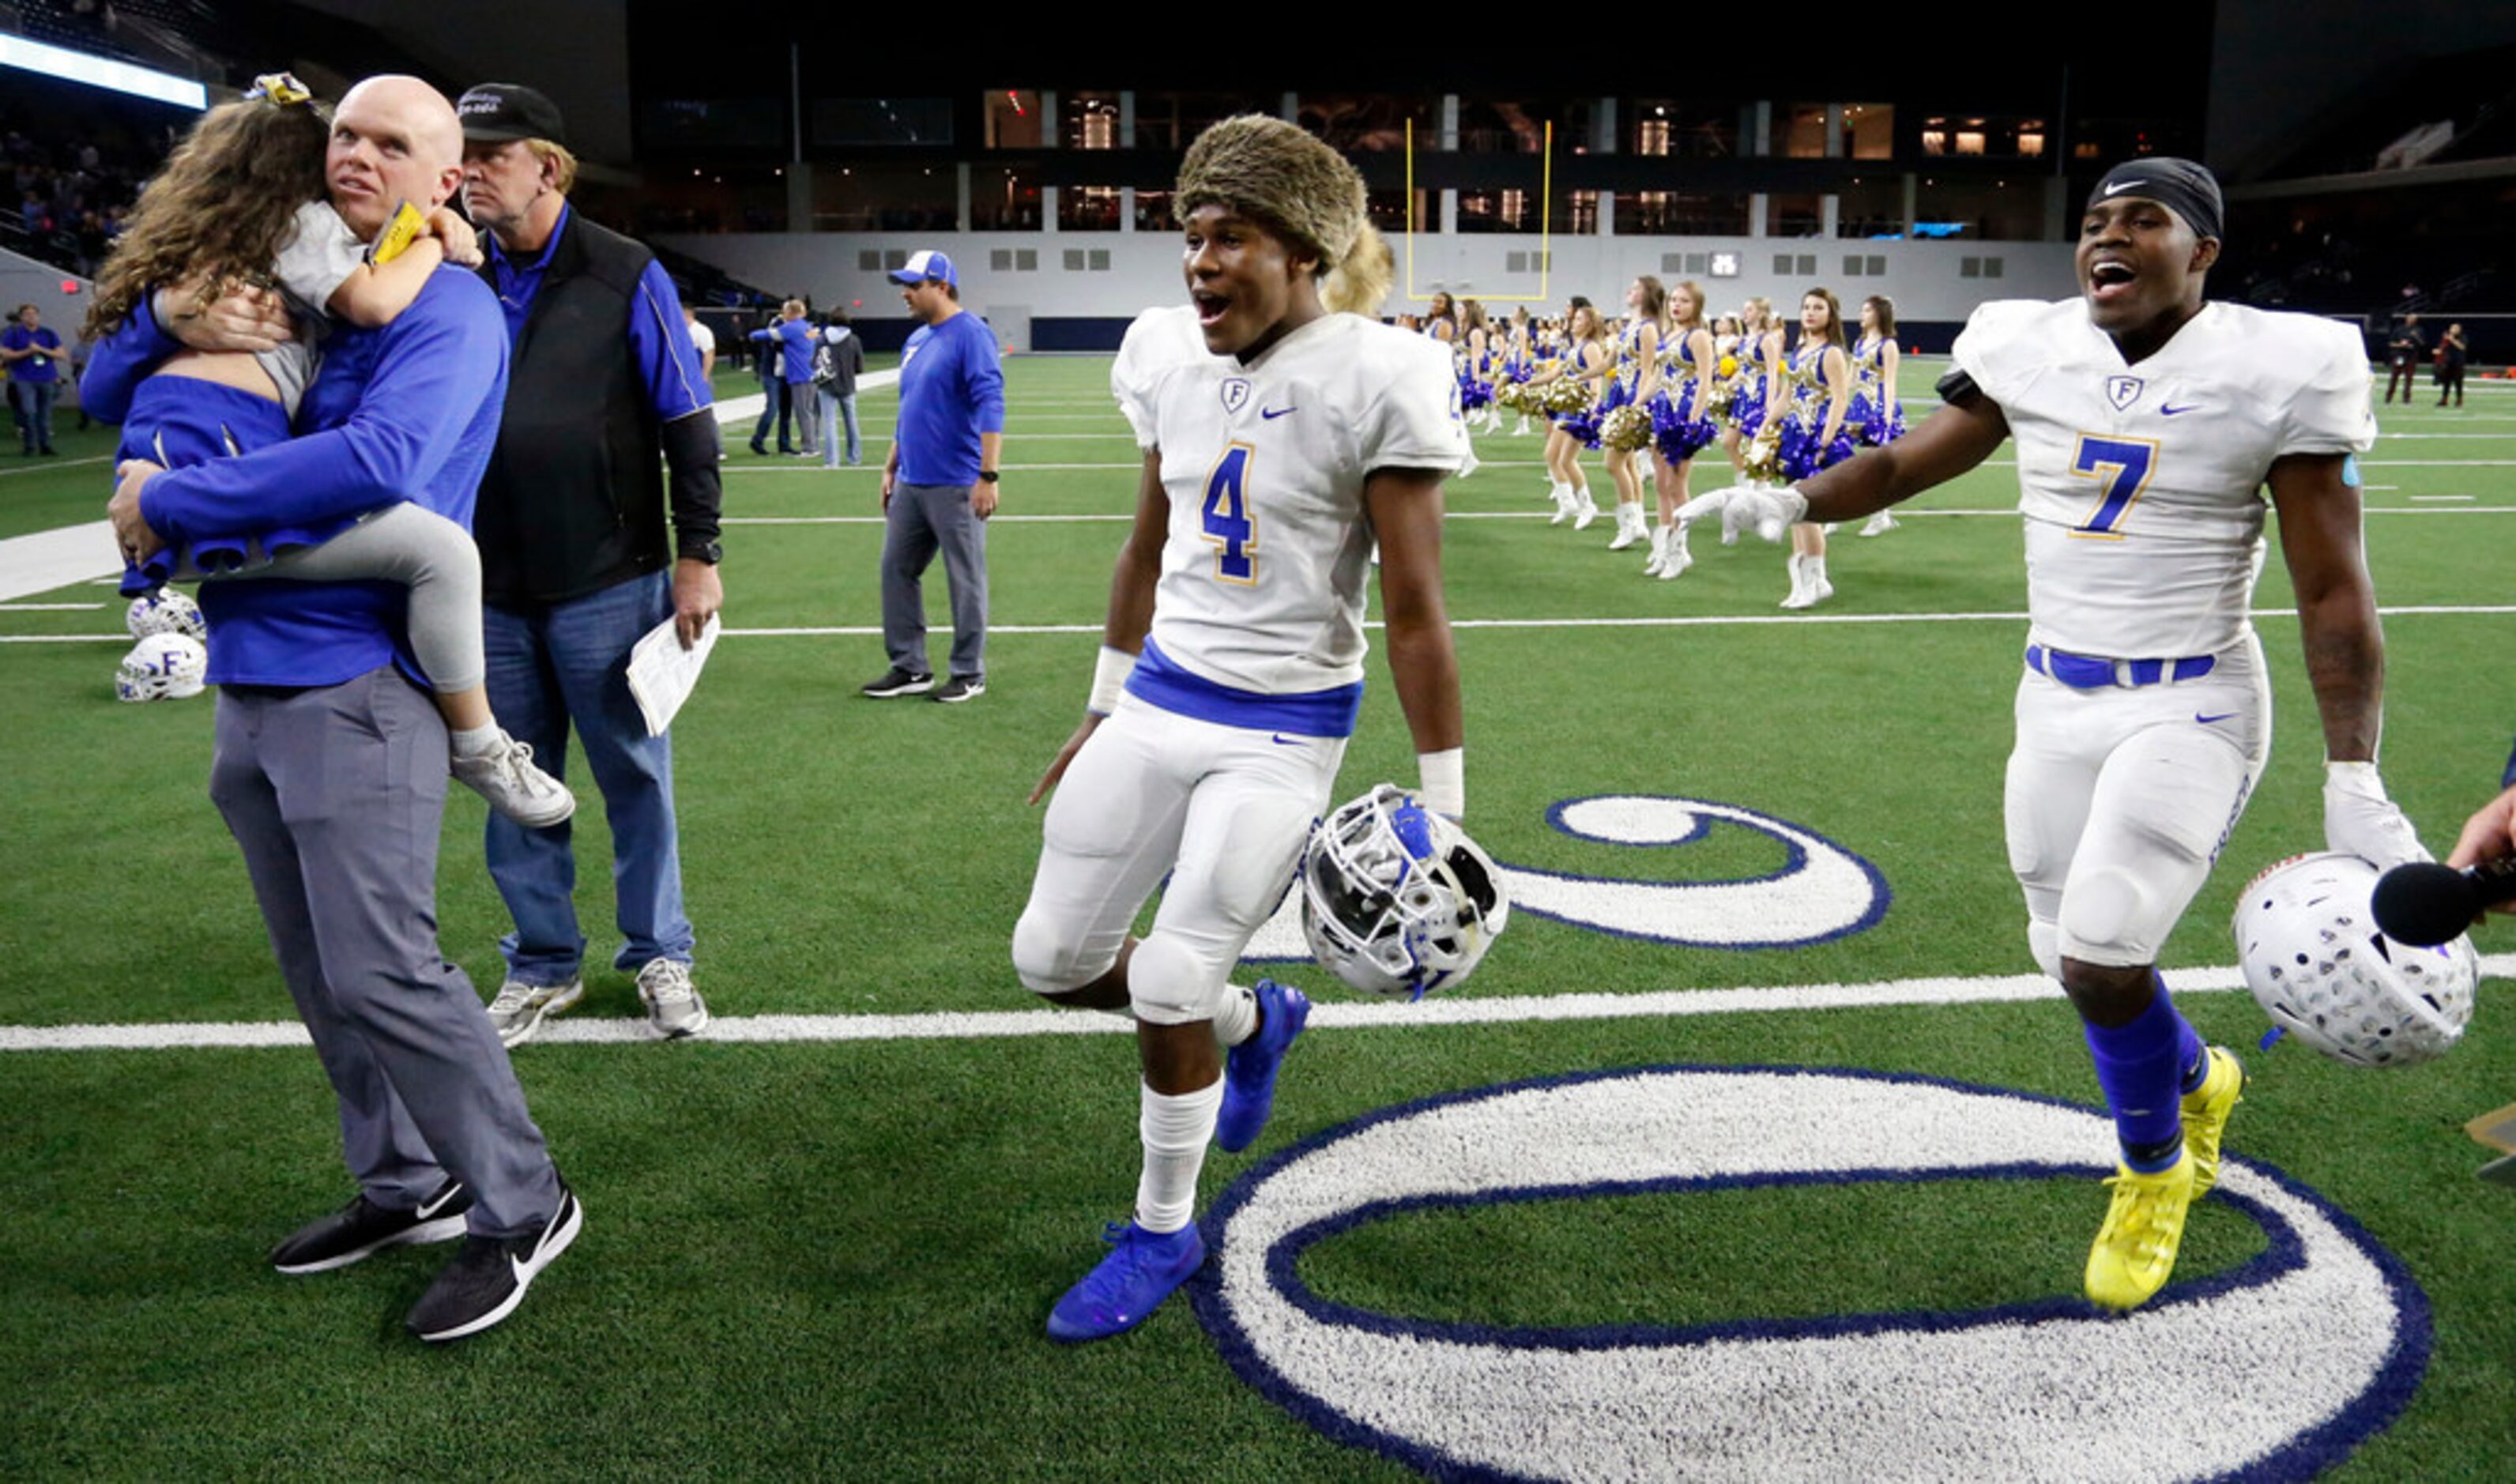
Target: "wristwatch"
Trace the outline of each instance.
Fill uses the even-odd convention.
[[[978,477],[981,482],[992,485],[999,483],[999,471],[991,470],[981,470]]]
[[[723,552],[720,540],[712,538],[701,541],[684,542],[680,548],[680,557],[684,560],[697,560],[713,566],[721,563]]]

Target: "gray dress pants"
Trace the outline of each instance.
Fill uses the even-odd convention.
[[[283,977],[337,1095],[346,1163],[369,1199],[386,1209],[413,1209],[450,1174],[473,1189],[469,1230],[481,1236],[519,1236],[542,1226],[558,1209],[558,1177],[506,1053],[470,980],[439,952],[434,896],[442,808],[448,781],[447,734],[430,699],[389,665],[338,685],[294,691],[227,687],[218,699],[210,793],[237,841]]]
[[[949,671],[952,676],[982,680],[987,610],[985,525],[970,510],[968,487],[931,487],[899,483],[890,501],[882,565],[882,592],[885,643],[893,665],[915,674],[932,673],[927,657],[922,577],[940,548],[944,560],[954,630]]]

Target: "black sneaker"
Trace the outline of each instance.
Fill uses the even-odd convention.
[[[953,676],[945,685],[934,692],[933,700],[944,703],[958,703],[983,696],[987,688],[983,677]]]
[[[861,688],[860,694],[868,698],[885,699],[899,696],[924,693],[934,688],[934,679],[931,673],[912,672],[894,665],[881,677]]]
[[[463,1247],[406,1317],[407,1328],[422,1340],[440,1342],[466,1336],[496,1325],[514,1311],[536,1275],[574,1240],[582,1226],[581,1205],[563,1180],[558,1209],[540,1230],[510,1239],[467,1235]]]
[[[463,1235],[466,1213],[473,1204],[472,1194],[460,1181],[449,1179],[415,1209],[398,1210],[377,1207],[361,1193],[345,1207],[303,1227],[272,1251],[271,1261],[279,1273],[294,1275],[310,1274],[349,1266],[390,1246],[442,1242]]]

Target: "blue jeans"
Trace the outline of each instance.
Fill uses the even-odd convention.
[[[59,391],[59,383],[11,380],[9,394],[12,408],[26,453],[52,449],[52,412]]]
[[[674,614],[668,570],[545,609],[514,610],[490,603],[483,614],[488,697],[502,727],[531,745],[538,765],[562,779],[571,720],[604,801],[612,835],[617,925],[624,941],[613,966],[631,971],[659,956],[691,962],[695,937],[685,913],[673,798],[669,736],[651,738],[626,681],[627,656],[639,637]],[[577,976],[586,945],[572,903],[575,874],[569,823],[532,830],[492,812],[484,840],[488,868],[517,926],[500,941],[512,977],[531,985],[557,985]]]
[[[838,468],[841,463],[838,436],[838,421],[843,418],[845,426],[845,463],[852,466],[861,463],[861,447],[855,393],[840,395],[827,389],[820,389],[819,396],[820,441],[825,466]]]

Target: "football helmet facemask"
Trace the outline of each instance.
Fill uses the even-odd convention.
[[[2233,925],[2245,983],[2267,1015],[2283,1030],[2334,1061],[2365,1067],[2406,1066],[2434,1059],[2453,1047],[2472,1015],[2479,974],[2478,959],[2467,936],[2431,949],[2391,940],[2376,927],[2370,904],[2378,869],[2356,856],[2323,851],[2279,862],[2254,878],[2240,896]]]
[[[208,657],[204,646],[197,640],[180,633],[164,632],[144,637],[119,662],[116,677],[116,695],[121,701],[136,702],[193,696],[202,693]]]
[[[1509,905],[1498,869],[1458,826],[1392,784],[1383,784],[1334,811],[1317,827],[1299,869],[1304,935],[1319,963],[1346,984],[1364,993],[1415,999],[1462,983],[1508,922]]]
[[[177,589],[166,587],[133,598],[126,612],[126,625],[135,640],[161,633],[179,633],[203,642],[206,638],[206,621],[200,610],[189,596]]]

